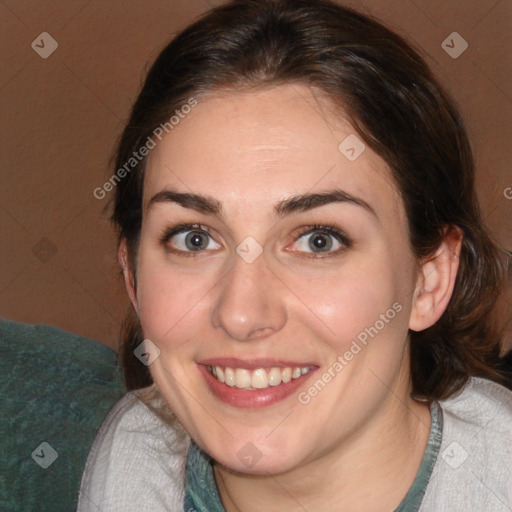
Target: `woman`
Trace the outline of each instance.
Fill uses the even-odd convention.
[[[121,355],[128,385],[131,390],[111,411],[92,448],[82,482],[79,510],[189,511],[334,510],[509,510],[512,505],[511,433],[512,397],[495,369],[500,337],[492,330],[491,312],[506,275],[500,253],[481,226],[474,189],[472,154],[459,115],[420,57],[400,38],[369,18],[327,1],[236,1],[215,9],[174,39],[160,54],[149,73],[118,147],[114,221],[119,230],[119,260],[135,316],[126,326]]]

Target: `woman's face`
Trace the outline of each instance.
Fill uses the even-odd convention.
[[[159,348],[161,354],[150,366],[151,375],[165,398],[193,439],[223,465],[238,471],[260,474],[284,472],[332,453],[357,436],[382,427],[409,399],[408,329],[418,268],[409,244],[407,221],[403,204],[384,161],[356,138],[354,128],[334,114],[329,102],[302,85],[287,85],[259,91],[226,93],[201,99],[196,107],[153,149],[149,157],[144,187],[144,210],[137,264],[136,305],[145,336]]]

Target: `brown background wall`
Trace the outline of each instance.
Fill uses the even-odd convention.
[[[20,321],[55,325],[116,347],[120,322],[128,303],[118,274],[114,237],[103,210],[107,199],[97,200],[92,193],[112,172],[108,167],[112,149],[140,87],[144,70],[174,33],[216,3],[202,0],[154,0],[147,2],[132,0],[45,0],[1,0],[0,4],[1,42],[0,108],[2,119],[0,139],[2,147],[0,202],[0,316]],[[512,186],[512,129],[512,73],[510,55],[512,51],[512,2],[508,0],[353,0],[347,4],[374,15],[410,40],[421,52],[459,103],[469,128],[478,163],[478,190],[487,222],[501,245],[512,251],[512,200],[505,197],[507,188]],[[469,47],[459,58],[453,60],[442,47],[442,42],[455,30],[468,42]],[[55,52],[44,60],[30,45],[43,31],[49,33],[59,44]],[[512,316],[510,293],[502,302],[504,316]]]

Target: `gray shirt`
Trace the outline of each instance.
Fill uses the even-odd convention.
[[[400,512],[474,512],[512,512],[512,392],[497,384],[481,378],[472,378],[458,395],[432,404],[433,418],[429,441],[422,464],[411,489],[399,508]],[[192,443],[177,421],[169,425],[139,399],[136,392],[129,392],[113,407],[99,431],[89,454],[80,489],[78,512],[184,512],[185,481],[190,478],[190,463],[187,476],[187,457]],[[197,450],[191,449],[189,454],[197,458]]]

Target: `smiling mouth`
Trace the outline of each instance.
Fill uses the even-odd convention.
[[[216,366],[207,366],[210,373],[216,380],[227,385],[227,386],[249,391],[265,389],[287,383],[309,373],[314,368],[310,366],[300,367],[281,367],[259,368],[254,370],[250,370],[243,368],[236,368]]]

